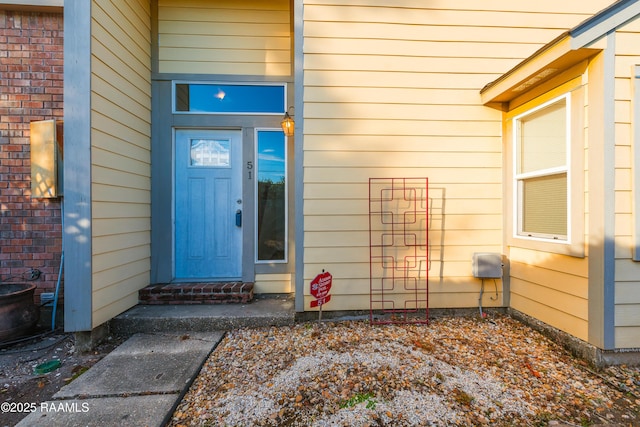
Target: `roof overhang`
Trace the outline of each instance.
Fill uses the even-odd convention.
[[[572,42],[574,49],[585,47],[590,45],[608,33],[616,29],[637,18],[640,13],[640,2],[637,0],[618,0],[607,8],[577,26],[571,30]]]
[[[567,32],[548,44],[512,69],[484,87],[481,91],[481,98],[484,105],[505,111],[509,102],[529,89],[551,79],[571,67],[597,54],[601,49],[595,47],[575,49],[572,48],[572,36]]]
[[[7,10],[20,10],[29,11],[52,12],[62,12],[64,5],[64,0],[33,0],[29,1],[21,0],[2,0],[0,3],[0,9]]]
[[[583,22],[546,45],[512,69],[494,81],[486,85],[481,91],[481,98],[484,105],[503,110],[507,108],[508,102],[514,99],[525,91],[554,77],[573,66],[595,55],[604,49],[606,43],[604,37],[613,31],[640,16],[640,0],[618,0],[605,9]]]

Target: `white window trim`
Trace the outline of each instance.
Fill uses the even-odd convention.
[[[512,127],[513,131],[512,140],[512,187],[514,204],[512,210],[513,238],[518,239],[565,245],[571,244],[572,230],[572,187],[571,154],[572,128],[571,93],[569,92],[545,102],[512,118]],[[546,169],[521,174],[517,174],[517,161],[519,150],[519,144],[520,130],[519,121],[523,118],[558,102],[564,99],[566,109],[565,114],[566,138],[565,145],[566,159],[565,166]],[[521,230],[522,204],[521,193],[519,189],[520,183],[526,179],[531,178],[555,175],[566,172],[567,178],[567,233],[566,238],[562,239],[553,236],[535,235],[525,235]]]
[[[284,264],[288,263],[289,247],[289,222],[288,218],[289,204],[289,180],[288,171],[289,167],[288,150],[288,138],[284,135],[284,158],[285,166],[284,170],[285,182],[285,209],[284,228],[285,232],[284,239],[285,246],[284,251],[284,260],[259,260],[258,257],[258,174],[259,171],[258,166],[258,135],[259,131],[281,131],[281,128],[254,128],[254,157],[255,161],[254,166],[255,170],[254,177],[254,210],[253,214],[254,218],[254,262],[257,264]]]

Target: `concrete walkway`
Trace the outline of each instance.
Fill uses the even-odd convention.
[[[17,426],[85,427],[122,426],[163,427],[168,421],[209,355],[222,338],[225,330],[244,327],[293,324],[294,320],[293,300],[285,298],[256,299],[252,304],[211,305],[205,306],[182,305],[174,306],[137,306],[114,319],[111,325],[115,332],[131,337],[71,383],[61,388],[51,401],[42,403],[38,409],[22,420]]]
[[[166,423],[208,356],[225,334],[219,332],[194,332],[145,334],[141,333],[134,335],[82,375],[56,393],[51,401],[41,404],[37,411],[24,418],[17,426],[58,426],[62,427],[85,426],[162,426]]]

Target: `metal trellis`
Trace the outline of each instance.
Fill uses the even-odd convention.
[[[374,324],[395,323],[428,323],[429,247],[429,211],[428,178],[369,178],[369,227],[370,249],[370,322]]]

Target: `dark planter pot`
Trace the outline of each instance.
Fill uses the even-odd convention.
[[[0,285],[0,341],[6,341],[26,334],[33,329],[39,318],[39,308],[33,303],[34,297],[35,285],[26,283],[6,283]]]

